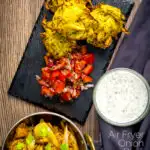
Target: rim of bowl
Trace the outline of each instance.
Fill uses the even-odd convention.
[[[96,110],[98,114],[103,120],[109,124],[121,127],[125,127],[133,125],[139,122],[145,118],[148,114],[150,110],[150,87],[147,81],[142,75],[135,71],[131,69],[127,68],[116,68],[114,69],[113,69],[106,71],[106,73],[101,77],[100,78],[96,84],[96,85],[93,91],[93,102]],[[145,109],[141,115],[136,119],[132,121],[124,123],[121,123],[115,122],[109,119],[103,115],[97,105],[96,99],[96,95],[97,87],[98,85],[101,81],[106,75],[112,73],[110,72],[118,71],[118,70],[122,71],[126,71],[132,73],[138,77],[138,78],[142,80],[145,85],[147,90],[148,96],[147,105]]]
[[[89,150],[87,148],[87,144],[86,143],[83,135],[79,128],[75,125],[76,124],[71,121],[71,120],[64,116],[60,114],[52,112],[37,112],[35,113],[34,113],[27,115],[16,122],[9,130],[5,138],[4,139],[2,146],[2,150],[4,150],[4,147],[6,143],[6,141],[8,137],[11,132],[18,124],[24,120],[33,116],[40,115],[45,115],[43,114],[47,115],[51,115],[59,117],[65,120],[71,124],[80,135],[82,139],[85,146],[86,150]]]

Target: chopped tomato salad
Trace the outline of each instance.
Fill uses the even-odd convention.
[[[47,97],[52,97],[56,95],[60,95],[61,101],[65,101],[68,102],[74,99],[79,97],[82,90],[86,90],[91,87],[93,87],[93,84],[91,84],[93,80],[91,76],[90,75],[93,70],[94,56],[92,53],[87,53],[86,47],[84,46],[83,45],[80,52],[75,52],[71,54],[67,57],[63,57],[59,59],[55,60],[48,56],[44,56],[45,64],[46,62],[46,67],[42,68],[41,71],[41,77],[37,76],[37,80],[38,82],[41,86],[41,94]]]

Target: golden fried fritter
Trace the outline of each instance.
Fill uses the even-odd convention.
[[[47,51],[48,51],[48,55],[50,55],[54,57],[56,59],[57,59],[66,55],[70,52],[72,51],[72,49],[76,47],[76,41],[74,40],[69,40],[56,31],[51,29],[51,21],[47,22],[46,21],[45,19],[44,19],[42,24],[45,30],[45,32],[41,33],[41,35],[42,39]]]
[[[81,3],[76,3],[72,1],[68,2],[66,2],[61,6],[59,7],[55,13],[51,23],[52,30],[55,30],[68,39],[75,40],[87,40],[87,42],[95,46],[96,47],[102,48],[104,49],[110,46],[113,40],[113,38],[117,38],[118,34],[123,31],[124,21],[125,18],[120,9],[109,5],[103,4],[101,4],[97,6],[91,11],[87,8],[85,4]],[[48,27],[48,22],[47,25]]]
[[[124,21],[125,18],[123,14],[122,14],[120,9],[109,5],[103,4],[101,4],[95,8],[90,14],[97,22],[98,24],[97,29],[94,29],[94,34],[93,34],[87,38],[87,42],[95,46],[95,47],[99,47],[104,49],[110,46],[113,40],[113,38],[117,38],[117,35],[121,32],[123,31]]]
[[[66,2],[63,6],[59,7],[55,13],[52,20],[52,25],[53,29],[57,31],[67,38],[69,39],[76,40],[85,40],[87,37],[87,32],[88,28],[86,28],[86,27],[82,20],[82,17],[86,18],[88,15],[90,11],[87,7],[83,4],[72,2]]]
[[[106,4],[102,4],[102,3],[96,6],[89,9],[86,5],[87,3],[91,3],[91,1],[89,0],[49,0],[51,1],[47,2],[47,7],[56,13],[54,15],[51,21],[46,21],[46,19],[43,20],[42,24],[46,32],[45,32],[41,34],[43,39],[44,44],[49,54],[50,54],[55,58],[59,58],[66,55],[73,50],[71,48],[77,46],[76,41],[81,40],[86,40],[87,42],[88,43],[93,45],[93,46],[105,49],[109,47],[113,41],[113,39],[117,39],[118,34],[122,32],[128,33],[127,32],[127,31],[124,27],[125,17],[122,13],[120,9]]]

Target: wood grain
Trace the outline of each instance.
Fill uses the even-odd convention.
[[[47,110],[25,102],[20,100],[13,97],[8,96],[7,92],[13,78],[17,69],[19,63],[23,55],[25,47],[27,43],[31,33],[36,20],[39,14],[43,1],[41,0],[0,0],[0,86],[0,135],[0,139],[4,139],[8,131],[13,124],[21,118],[31,113],[42,111],[47,111]],[[93,137],[95,141],[99,141],[99,128],[98,121],[95,110],[93,106],[86,122],[84,126],[78,125],[81,130],[85,133],[89,134]],[[136,0],[137,4],[138,0]]]

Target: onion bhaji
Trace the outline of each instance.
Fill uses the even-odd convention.
[[[92,5],[90,0],[50,0],[46,2],[46,4],[47,8],[54,12],[54,15],[51,21],[47,21],[44,17],[42,24],[45,30],[45,32],[41,34],[42,39],[45,46],[47,50],[49,55],[51,55],[56,59],[66,55],[70,52],[71,52],[73,47],[77,47],[77,41],[84,40],[96,47],[103,49],[109,48],[114,39],[118,39],[117,38],[120,32],[128,33],[126,29],[124,27],[125,21],[125,17],[119,8],[105,4],[101,3],[96,6],[93,6]],[[93,7],[87,7],[87,3],[91,5]]]

